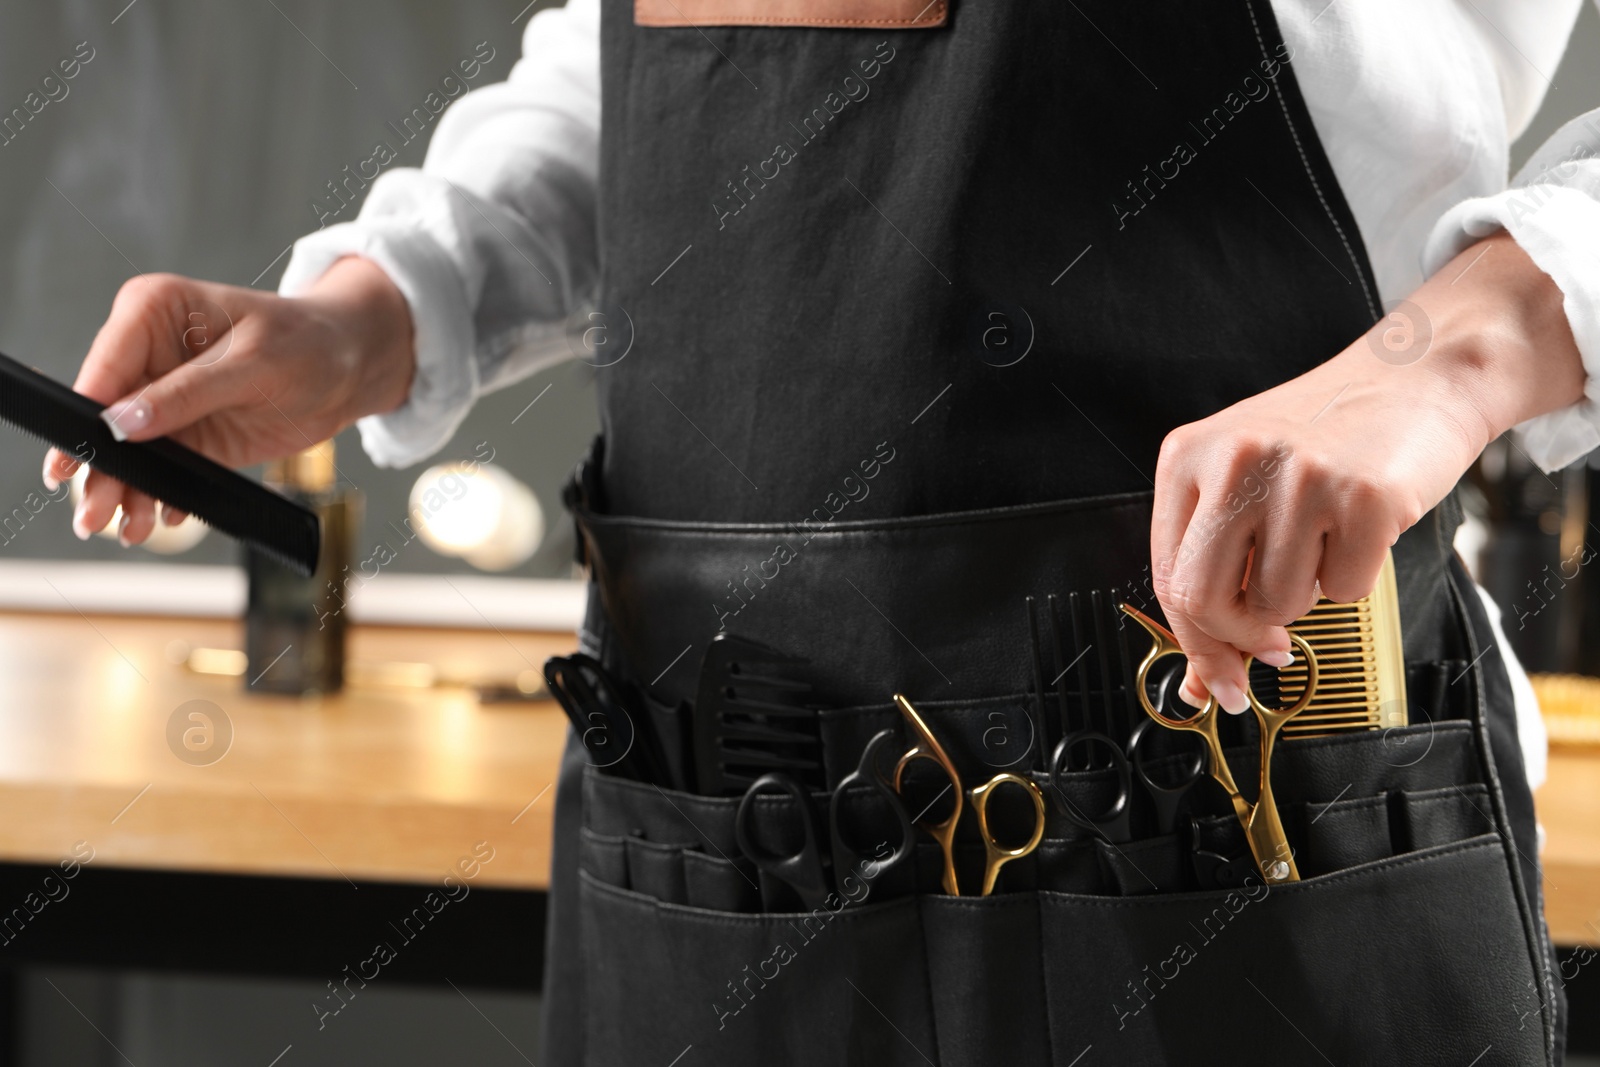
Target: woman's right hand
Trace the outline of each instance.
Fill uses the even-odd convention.
[[[305,295],[294,298],[171,275],[142,275],[124,283],[78,374],[74,389],[108,407],[102,416],[119,438],[136,441],[168,436],[232,469],[292,454],[326,440],[362,416],[396,409],[407,397],[415,363],[409,305],[381,268],[359,256],[339,260]],[[155,529],[156,505],[150,497],[92,469],[73,520],[74,532],[82,539],[105,527],[121,505],[120,539],[126,546],[143,541]],[[53,448],[46,456],[43,479],[52,491],[75,472],[79,461]],[[175,525],[183,514],[163,507],[162,521]]]

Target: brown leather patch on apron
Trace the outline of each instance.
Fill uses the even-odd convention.
[[[635,25],[663,27],[707,26],[750,26],[887,29],[933,28],[946,24],[950,0],[635,0]]]

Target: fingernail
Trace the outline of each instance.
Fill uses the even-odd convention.
[[[1254,654],[1255,659],[1276,668],[1285,668],[1291,666],[1294,660],[1293,654],[1288,651],[1279,651],[1273,650]]]
[[[120,544],[125,548],[132,547],[132,542],[128,539],[126,532],[130,524],[131,516],[124,512],[118,525],[118,539]]]
[[[60,482],[53,474],[51,469],[52,465],[52,456],[47,455],[44,464],[42,475],[43,483],[48,492],[55,493],[59,488]]]
[[[1193,691],[1187,683],[1180,684],[1179,695],[1184,702],[1197,709],[1203,708],[1206,701],[1204,696]]]
[[[135,399],[114,404],[102,411],[99,416],[108,426],[115,440],[124,442],[131,433],[141,430],[148,425],[151,419],[151,411],[149,405],[141,400]]]
[[[87,500],[81,501],[75,510],[72,525],[73,532],[81,540],[88,540],[92,535],[92,531],[88,529],[86,520]]]
[[[1243,691],[1235,684],[1225,681],[1214,684],[1210,690],[1224,710],[1232,714],[1241,714],[1248,706],[1248,702]]]
[[[160,508],[161,521],[164,526],[175,527],[179,525],[186,519],[187,515],[178,509],[162,504]]]

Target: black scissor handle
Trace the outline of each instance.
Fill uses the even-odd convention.
[[[894,738],[894,730],[886,728],[873,736],[864,748],[857,768],[839,782],[829,806],[830,840],[836,889],[844,896],[844,879],[854,873],[870,882],[884,871],[906,860],[915,848],[915,832],[909,812],[879,765],[879,754]],[[874,853],[869,857],[844,838],[840,824],[840,808],[847,793],[858,784],[864,784],[890,808],[896,819],[900,836],[899,844],[886,858]],[[860,874],[863,867],[870,867],[871,874]]]
[[[621,773],[636,778],[645,778],[650,772],[648,757],[634,749],[638,741],[637,728],[624,697],[610,675],[598,661],[583,652],[547,658],[543,672],[548,689],[567,714],[596,767],[615,768]]]
[[[808,793],[797,780],[785,774],[769,773],[758,778],[745,792],[736,811],[734,829],[737,846],[762,872],[787,884],[794,889],[804,907],[810,910],[822,906],[830,891],[828,873],[818,846],[816,829]],[[803,831],[803,840],[799,851],[786,854],[773,852],[760,843],[755,832],[756,800],[762,793],[787,794],[794,801]]]
[[[1160,727],[1153,720],[1145,719],[1137,724],[1130,735],[1128,751],[1132,758],[1133,771],[1151,799],[1156,815],[1157,833],[1163,835],[1177,831],[1184,802],[1197,783],[1207,775],[1207,750],[1203,745],[1195,751],[1193,760],[1175,784],[1167,785],[1153,780],[1147,770],[1142,750],[1146,737]]]
[[[1059,810],[1070,822],[1113,843],[1127,842],[1131,836],[1130,807],[1132,778],[1127,758],[1121,747],[1108,734],[1086,730],[1070,735],[1058,742],[1051,756],[1048,769],[1050,786]],[[1095,772],[1073,772],[1067,768],[1071,750],[1081,744],[1104,748],[1111,757],[1110,769],[1116,778],[1118,790],[1116,799],[1101,812],[1085,812],[1063,787],[1063,778],[1070,773],[1087,774]]]

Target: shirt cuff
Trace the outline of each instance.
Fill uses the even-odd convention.
[[[416,213],[398,212],[397,218],[367,217],[321,229],[298,240],[278,290],[286,298],[302,295],[340,258],[357,255],[376,263],[404,295],[413,322],[416,369],[407,400],[393,412],[365,417],[356,422],[364,449],[377,467],[406,467],[436,452],[448,442],[468,412],[478,392],[477,367],[473,359],[474,331],[472,312],[457,266],[424,226],[418,226]],[[407,200],[403,182],[389,182],[391,192]],[[430,207],[426,197],[417,196],[412,206],[425,213]],[[396,172],[374,186],[372,200],[378,200],[383,182],[405,172]]]
[[[1535,166],[1549,151],[1542,151],[1517,179],[1527,183],[1492,196],[1463,201],[1446,213],[1436,224],[1426,244],[1423,259],[1424,273],[1429,276],[1471,244],[1504,229],[1563,292],[1563,306],[1586,371],[1585,398],[1569,407],[1530,419],[1513,428],[1531,459],[1547,472],[1561,469],[1600,445],[1600,256],[1600,160],[1585,141],[1578,141],[1559,163]]]

